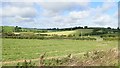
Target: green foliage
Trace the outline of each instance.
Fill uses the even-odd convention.
[[[2,32],[6,33],[10,33],[14,32],[14,27],[12,26],[2,26]]]
[[[113,33],[115,34],[104,34],[100,36],[103,38],[112,37],[115,38],[113,37],[118,37],[118,33]]]
[[[21,32],[22,30],[21,31],[22,28],[17,26],[14,28],[15,32]]]

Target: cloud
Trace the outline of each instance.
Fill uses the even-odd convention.
[[[0,1],[7,2],[118,2],[120,0],[2,0]]]
[[[15,16],[13,20],[15,20],[13,21],[18,23],[25,22],[34,22],[34,19],[32,18],[25,18],[17,16],[16,17]]]
[[[46,19],[45,18],[43,22],[49,22],[47,23],[51,24],[51,26],[54,25],[56,27],[63,27],[78,26],[86,26],[84,25],[93,26],[115,26],[113,27],[117,26],[116,21],[117,19],[115,18],[111,15],[107,14],[107,12],[105,12],[114,7],[116,5],[112,5],[116,3],[114,3],[112,4],[111,2],[107,3],[108,2],[104,2],[103,5],[96,8],[91,8],[87,6],[89,8],[82,10],[75,10],[75,9],[71,11],[69,10],[66,15],[62,14],[64,15],[60,14],[60,11],[63,12],[67,9],[73,8],[73,6],[75,6],[72,2],[72,6],[70,3],[63,3],[63,4],[61,3],[57,4],[57,3],[55,4],[49,3],[49,5],[46,3],[45,2],[46,6],[45,4],[44,9],[46,9],[46,11],[44,12]],[[78,7],[86,7],[84,6],[79,6],[81,5],[77,6]],[[50,25],[48,26],[50,27]]]
[[[3,11],[2,16],[5,17],[11,17],[15,16],[28,17],[34,17],[36,14],[36,12],[34,8],[26,7],[21,8],[15,7],[5,7],[4,9],[3,7],[2,13]]]
[[[102,14],[98,16],[95,16],[94,21],[93,22],[101,26],[107,26],[105,25],[109,26],[117,26],[117,19],[112,16],[106,14]],[[113,24],[114,24],[115,25],[113,25]]]
[[[116,6],[117,7],[115,2],[104,2],[101,8],[102,12],[107,11],[109,11],[109,9],[114,8]]]
[[[89,2],[40,2],[39,4],[45,9],[56,11],[67,9],[74,8],[72,7],[78,6],[85,7],[83,6],[88,6]]]
[[[17,2],[5,3],[5,4],[2,9],[3,13],[2,12],[2,16],[8,20],[7,22],[9,22],[11,19],[12,21],[11,23],[15,22],[18,23],[18,22],[21,23],[29,24],[30,27],[56,27],[60,28],[63,27],[80,26],[86,26],[84,25],[92,26],[90,25],[106,26],[108,25],[113,26],[117,23],[116,20],[117,20],[116,17],[117,14],[115,13],[113,17],[113,14],[110,14],[106,12],[110,10],[115,7],[116,7],[116,3],[108,2],[104,2],[101,7],[101,5],[95,6],[98,8],[96,8],[91,7],[90,2],[84,2],[84,0],[81,1],[83,2],[57,2],[59,1],[51,2],[34,2],[36,3],[30,2]],[[20,24],[23,25],[25,24]],[[36,25],[33,25],[34,24]]]
[[[28,3],[22,2],[24,3],[14,2],[7,2],[3,3],[3,5],[1,11],[2,9],[2,14],[1,12],[0,16],[2,19],[2,25],[8,25],[17,26],[15,25],[22,26],[28,26],[25,24],[31,24],[29,23],[34,22],[34,18],[35,18],[37,14],[37,10],[34,8],[34,4],[32,3]]]
[[[34,6],[34,2],[3,2],[3,4],[1,5],[6,6],[10,6],[23,7],[33,7]]]
[[[87,2],[91,0],[68,0],[70,1],[66,0],[1,0],[4,2]]]
[[[5,17],[12,17],[16,16],[27,17],[32,17],[36,16],[36,11],[37,13],[36,9],[32,6],[32,3],[28,4],[29,3],[15,3],[17,2],[13,3],[14,2],[10,3],[3,3],[4,6],[2,8],[2,16]]]
[[[42,2],[38,3],[43,9],[44,10],[43,15],[48,16],[54,16],[60,14],[60,12],[69,11],[78,10],[82,10],[87,9],[87,7],[89,4],[89,2]]]
[[[91,16],[90,15],[89,11],[72,11],[67,15],[66,16],[60,15],[54,16],[47,19],[46,18],[47,21],[50,20],[52,21],[48,23],[50,23],[55,25],[59,27],[63,27],[67,26],[68,27],[73,26],[77,26],[79,23],[79,25],[83,23],[83,21],[87,19],[87,17]]]
[[[71,11],[73,12],[69,12],[71,13],[69,14],[71,18],[76,19],[81,19],[89,17],[90,13],[89,11]]]

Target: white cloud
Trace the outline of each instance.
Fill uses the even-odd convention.
[[[39,2],[41,3],[37,3],[44,9],[43,15],[48,16],[53,16],[57,15],[61,12],[66,11],[64,10],[72,11],[76,9],[76,8],[80,10],[87,9],[87,7],[89,4],[89,2]]]
[[[47,17],[51,17],[55,16],[59,14],[59,12],[55,12],[50,10],[44,10],[44,12],[40,15]]]
[[[4,2],[2,3],[6,5],[4,6],[8,6],[9,4],[9,6],[22,7],[33,7],[34,6],[34,2]]]
[[[105,2],[103,1],[108,2],[118,2],[118,0],[117,1],[115,0],[2,0],[0,1],[7,2]]]
[[[5,17],[11,17],[15,16],[28,17],[34,17],[36,14],[36,10],[34,8],[30,7],[19,7],[11,6],[13,7],[9,6],[7,6],[3,8],[2,11],[2,16]]]
[[[0,16],[0,17],[4,18],[2,20],[4,21],[1,23],[6,24],[4,23],[11,25],[9,24],[14,25],[18,25],[18,23],[22,24],[20,23],[24,24],[27,23],[27,24],[31,22],[34,22],[34,17],[36,16],[37,12],[37,10],[32,6],[34,6],[33,3],[24,3],[26,2],[21,3],[17,2],[6,2],[8,3],[3,3],[2,12]]]
[[[105,25],[109,26],[117,26],[117,19],[112,16],[106,14],[102,14],[98,16],[94,16],[96,17],[94,19],[93,22],[101,26],[107,26]],[[113,25],[113,24],[114,24],[115,25]]]
[[[24,18],[19,16],[15,16],[17,17],[14,17],[13,21],[14,19],[14,21],[19,23],[20,22],[32,22],[33,21],[34,23],[34,19],[32,18]]]
[[[62,27],[69,26],[67,27],[74,26],[80,26],[81,23],[82,25],[84,21],[88,19],[86,18],[90,16],[90,15],[89,11],[72,11],[67,15],[66,16],[58,15],[54,16],[49,18],[50,19],[45,19],[47,20],[51,20],[51,24],[54,24],[59,27],[62,26]]]
[[[114,13],[114,15],[113,15],[115,18],[118,18],[118,16],[120,16],[119,12],[117,11]],[[119,15],[118,14],[119,14]]]
[[[66,0],[1,0],[4,2],[87,2],[91,0],[68,0],[70,1]]]
[[[52,21],[57,22],[64,22],[62,21],[66,18],[62,16],[56,16],[51,18],[54,20]]]
[[[104,2],[102,7],[101,8],[102,11],[105,12],[103,11],[108,11],[110,9],[115,7],[116,5],[116,3],[114,2]]]
[[[56,11],[63,10],[64,9],[68,9],[72,8],[77,5],[78,6],[82,7],[87,6],[88,6],[89,2],[40,2],[39,4],[45,9]]]
[[[66,5],[67,6],[63,5],[64,6],[66,7],[59,6],[57,5],[61,5],[63,4],[54,5],[51,3],[53,5],[47,5],[47,2],[46,4],[45,9],[50,10],[45,12],[46,16],[46,17],[51,15],[52,16],[48,19],[45,20],[51,20],[51,22],[48,22],[55,25],[59,27],[62,26],[62,27],[67,26],[73,25],[76,26],[76,25],[78,26],[82,25],[83,26],[87,25],[90,26],[93,24],[96,26],[115,26],[113,27],[117,26],[117,21],[115,20],[118,20],[111,15],[109,15],[104,11],[107,11],[112,8],[113,8],[113,7],[115,3],[109,2],[110,3],[106,2],[103,2],[105,3],[101,6],[96,8],[88,8],[87,10],[83,10],[75,11],[77,10],[69,11],[68,13],[65,17],[63,14],[63,16],[59,14],[59,10],[62,11],[60,10],[67,9],[64,7],[70,8],[70,2],[69,4],[67,3],[63,3],[66,4]],[[58,12],[53,12],[52,10],[56,11],[57,10]],[[72,4],[71,6],[73,6]],[[58,9],[57,7],[58,6]]]
[[[77,11],[79,12],[75,11],[71,11],[73,12],[70,12],[70,17],[74,19],[81,19],[89,17],[90,13],[89,11]]]
[[[34,19],[32,18],[25,18],[18,16],[14,16],[16,17],[7,17],[2,19],[3,21],[2,25],[3,24],[7,24],[5,23],[13,24],[17,24],[18,22],[18,24],[22,23],[24,26],[25,23],[29,24],[27,23],[34,22]]]
[[[28,3],[22,2],[24,3],[15,2],[15,3],[13,2],[8,4],[7,6],[3,7],[3,11],[2,16],[12,18],[10,19],[14,21],[15,22],[28,22],[26,23],[32,22],[32,23],[31,27],[33,25],[34,27],[33,23],[36,23],[35,27],[36,26],[41,26],[41,24],[44,28],[44,26],[49,27],[68,27],[72,25],[73,26],[77,26],[75,25],[80,26],[81,24],[84,25],[89,25],[87,26],[94,24],[101,26],[105,26],[110,25],[110,26],[114,24],[116,24],[116,19],[114,17],[118,14],[115,14],[115,16],[109,15],[105,12],[108,11],[110,9],[115,7],[115,3],[109,2],[104,2],[104,4],[103,5],[96,8],[93,8],[89,7],[89,2],[84,2],[84,0],[81,1],[83,2],[57,2],[59,1],[53,2],[40,2],[34,3],[30,2]],[[41,10],[39,11],[43,13],[41,13],[37,15],[36,15],[37,11],[34,5],[35,4],[36,4],[43,8],[40,8],[37,10],[42,9],[42,12]],[[31,18],[37,16],[41,18],[39,18],[35,19],[35,20]],[[62,14],[63,13],[65,13],[63,12],[67,10],[68,12],[64,14],[66,15]],[[74,10],[77,8],[79,10]],[[40,15],[41,14],[43,15]],[[90,21],[91,20],[93,21]]]

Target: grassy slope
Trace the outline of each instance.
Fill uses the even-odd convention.
[[[91,33],[93,30],[94,29],[80,29],[76,30],[76,31],[75,35],[79,36],[81,34]]]

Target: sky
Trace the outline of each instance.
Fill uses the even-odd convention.
[[[100,27],[108,27],[117,28],[118,26],[118,0],[105,0],[101,1],[93,0],[83,0],[79,1],[77,0],[72,1],[72,0],[68,2],[67,0],[66,2],[61,0],[62,1],[48,0],[42,0],[38,2],[36,0],[33,2],[34,1],[29,2],[25,2],[28,0],[18,2],[14,0],[8,1],[10,0],[5,0],[7,1],[3,1],[0,6],[0,11],[2,11],[2,13],[0,13],[0,19],[2,19],[2,24],[0,24],[0,25],[5,26],[17,26],[31,28],[61,28],[74,27],[79,26]]]

